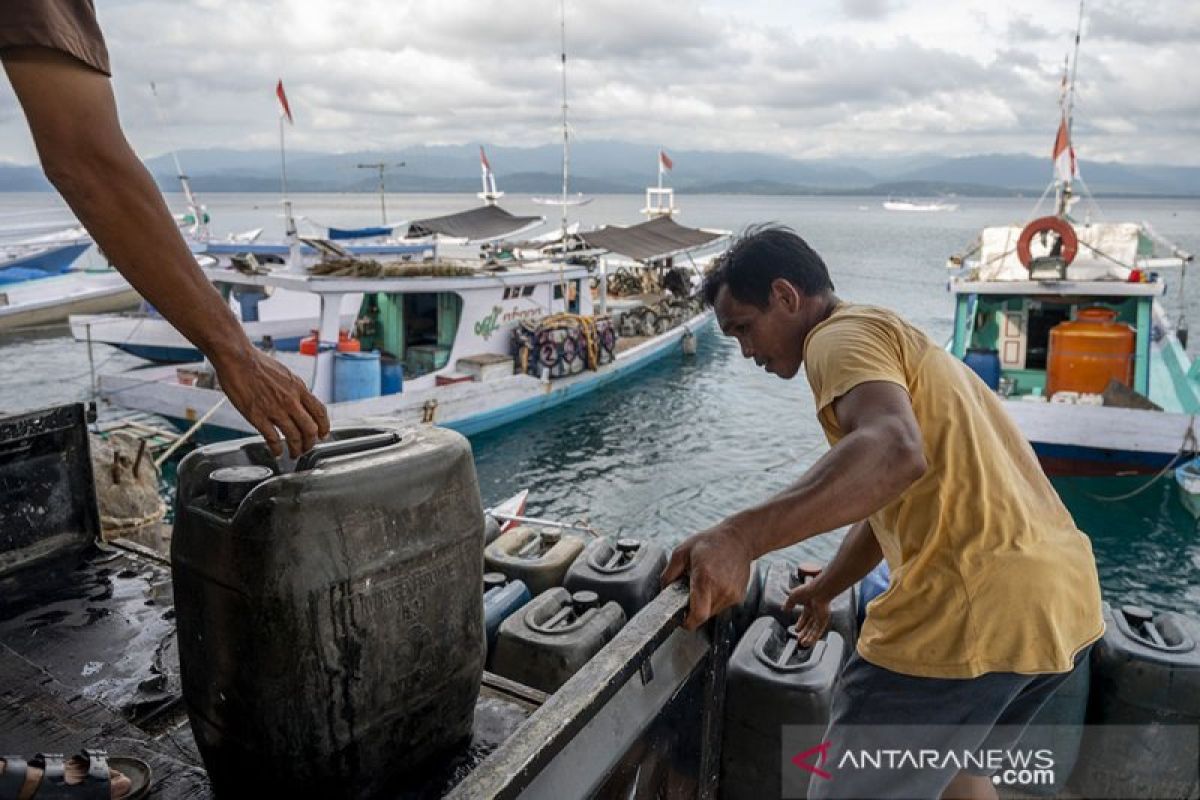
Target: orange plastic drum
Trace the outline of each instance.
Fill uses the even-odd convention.
[[[1135,333],[1130,326],[1116,321],[1116,312],[1105,308],[1092,307],[1080,310],[1076,319],[1058,324],[1050,332],[1046,394],[1050,396],[1059,391],[1072,391],[1084,393],[1102,393],[1111,379],[1131,387],[1134,371]]]

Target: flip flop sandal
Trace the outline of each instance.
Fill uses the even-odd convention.
[[[21,757],[5,756],[5,771],[0,776],[0,800],[14,800],[24,785],[29,766],[43,770],[42,778],[33,795],[36,800],[111,800],[110,767],[123,773],[131,782],[130,791],[116,800],[142,800],[149,792],[152,774],[149,766],[141,759],[126,757],[109,759],[103,750],[84,749],[79,756],[88,763],[88,772],[79,784],[65,784],[65,762],[62,755],[40,753],[27,762]]]

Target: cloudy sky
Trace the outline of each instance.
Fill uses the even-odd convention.
[[[1070,48],[1079,5],[1069,0],[625,0],[566,0],[572,133],[579,139],[661,143],[674,149],[745,150],[812,158],[930,153],[1047,152],[1053,142],[1062,62]],[[276,78],[283,77],[296,119],[290,146],[331,152],[443,143],[547,144],[555,141],[559,107],[559,0],[96,0],[113,61],[117,96],[129,137],[143,157],[160,154],[170,147],[274,147],[277,137]],[[1076,139],[1081,159],[1200,165],[1200,4],[1193,0],[1092,0],[1087,7],[1079,66]],[[0,86],[0,160],[30,164],[34,154],[10,89]],[[159,115],[148,86],[153,79],[160,89]]]

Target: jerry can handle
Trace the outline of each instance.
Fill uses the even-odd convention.
[[[395,430],[354,438],[322,443],[316,445],[300,457],[296,462],[295,471],[313,470],[322,459],[337,457],[377,449],[398,443],[402,437]]]

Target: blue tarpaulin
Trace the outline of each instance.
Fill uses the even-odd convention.
[[[328,228],[328,238],[332,240],[345,240],[376,237],[388,236],[392,234],[394,228],[390,227],[370,227],[366,228],[350,229]]]

